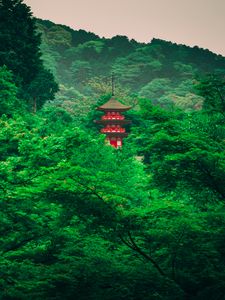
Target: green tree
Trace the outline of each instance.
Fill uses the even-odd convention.
[[[57,90],[57,86],[51,73],[44,69],[39,47],[41,42],[39,32],[37,34],[35,22],[29,7],[20,0],[2,0],[0,4],[0,66],[6,65],[13,73],[17,86],[21,88],[19,89],[20,95],[20,99],[25,99],[28,103],[31,102],[31,98],[40,100],[37,106],[41,107],[43,103],[46,99],[52,99]],[[40,88],[37,90],[38,84]]]
[[[18,89],[13,81],[13,77],[12,72],[9,71],[5,65],[4,67],[0,67],[0,115],[5,114],[7,115],[11,115],[16,112],[19,112],[21,109],[18,98],[17,99]]]
[[[204,109],[207,110],[211,113],[220,113],[224,115],[225,113],[225,100],[224,96],[225,90],[225,82],[224,75],[212,74],[211,74],[206,77],[199,81],[199,82],[196,86],[197,89],[199,93],[204,99]]]
[[[35,21],[32,17],[32,14],[29,7],[20,0],[2,0],[0,4],[0,65],[6,65],[11,70],[12,70],[18,82],[22,82],[23,86],[32,82],[36,75],[41,64],[39,45],[40,45],[40,35],[36,33]]]
[[[21,118],[16,120],[10,119],[1,119],[0,176],[1,233],[5,232],[1,239],[1,270],[4,279],[0,281],[1,287],[0,294],[2,298],[16,297],[20,299],[32,298],[37,299],[41,297],[51,299],[53,292],[56,298],[72,299],[75,293],[79,293],[79,297],[84,299],[91,298],[96,299],[104,294],[107,299],[115,299],[133,292],[128,291],[127,282],[124,278],[124,271],[129,275],[130,270],[123,270],[119,262],[124,253],[119,251],[115,241],[114,233],[119,222],[122,209],[148,198],[145,188],[146,183],[142,165],[132,158],[128,158],[121,152],[116,152],[112,147],[102,147],[103,142],[102,138],[96,140],[83,131],[66,123],[66,129],[61,127],[56,130],[43,130],[48,120],[40,118],[36,115],[27,123]],[[138,283],[142,280],[136,276],[134,280]],[[62,285],[67,287],[67,292],[63,291]],[[118,281],[118,275],[121,280],[121,285]],[[130,263],[134,275],[135,270]]]
[[[53,75],[48,71],[42,68],[39,71],[36,75],[36,76],[29,86],[27,90],[28,98],[32,97],[31,105],[33,109],[32,108],[33,112],[35,112],[42,107],[47,100],[53,100],[55,96],[55,93],[59,90],[58,85],[55,81]]]
[[[73,80],[75,84],[79,86],[79,83],[83,84],[89,80],[91,75],[91,70],[90,63],[86,61],[84,61],[76,60],[73,64],[72,62],[71,71]]]
[[[158,79],[154,79],[151,81],[140,90],[139,95],[142,97],[144,97],[152,100],[154,102],[152,103],[157,103],[161,97],[167,93],[172,90],[171,82],[169,79],[165,78],[156,78]]]

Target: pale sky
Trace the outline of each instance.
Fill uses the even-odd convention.
[[[63,24],[77,30],[82,29],[93,32],[102,37],[111,37],[117,35],[125,35],[138,41],[143,42],[150,42],[152,38],[158,38],[174,42],[191,46],[197,45],[202,48],[207,48],[212,51],[225,56],[225,0],[24,0],[24,2],[30,6],[35,16],[43,19],[47,19],[59,24]]]

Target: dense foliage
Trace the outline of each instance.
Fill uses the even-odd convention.
[[[208,73],[219,73],[224,71],[225,67],[225,58],[215,54],[207,50],[201,49],[196,46],[192,48],[184,45],[179,45],[161,40],[155,38],[147,44],[139,43],[133,40],[129,40],[126,36],[116,36],[110,39],[101,38],[94,34],[80,30],[78,31],[62,25],[57,25],[49,21],[37,20],[38,29],[42,37],[42,43],[41,47],[45,64],[55,75],[60,85],[60,92],[56,95],[57,105],[64,107],[71,107],[75,115],[82,117],[90,110],[90,103],[95,104],[98,97],[111,91],[110,73],[114,72],[116,80],[116,93],[118,97],[126,102],[136,99],[138,96],[150,99],[156,104],[168,108],[178,107],[186,111],[198,110],[202,108],[203,97],[195,91],[193,84],[198,82],[198,76],[202,76]]]
[[[82,31],[77,32],[63,26],[56,26],[49,21],[38,22],[44,32],[41,48],[44,54],[45,69],[40,59],[34,21],[28,7],[18,0],[0,0],[0,9],[17,17],[25,30],[32,23],[29,42],[25,40],[15,47],[13,60],[24,67],[19,71],[7,55],[1,43],[0,62],[0,162],[0,300],[62,300],[101,300],[187,300],[224,299],[225,281],[225,136],[224,59],[209,52],[156,40],[147,45],[141,45],[124,37],[116,37],[110,40],[100,39],[96,35]],[[126,114],[133,122],[129,135],[120,151],[104,144],[104,138],[98,134],[93,119],[99,118],[99,113],[90,108],[105,102],[109,97],[110,85],[101,78],[113,69],[121,76],[121,86],[117,86],[117,94],[135,108]],[[32,48],[38,58],[40,68],[32,68],[33,76],[25,84],[25,70],[32,65],[24,65],[24,61],[32,60],[28,51],[21,56],[22,47],[28,47],[32,40],[36,41]],[[0,40],[5,41],[4,48],[14,37],[14,24],[9,14],[1,25],[7,23],[8,33],[0,32]],[[168,96],[172,92],[176,99],[183,98],[186,104],[178,105],[182,110],[172,105]],[[48,66],[63,85],[57,97],[52,101],[57,88]],[[29,97],[35,100],[37,114],[32,114],[27,107]],[[204,73],[216,69],[218,74],[204,75]],[[21,31],[18,37],[22,39],[27,35]],[[199,101],[197,108],[193,97]],[[196,77],[190,68],[196,69]],[[21,11],[26,14],[17,15]]]
[[[30,109],[36,111],[37,106],[40,107],[43,105],[44,101],[52,99],[54,94],[59,88],[50,72],[46,70],[41,59],[40,45],[41,41],[40,35],[37,32],[35,21],[32,17],[32,14],[28,6],[23,3],[22,0],[0,0],[0,66],[7,66],[13,73],[15,82],[19,88],[20,96],[20,105],[24,106],[25,105]],[[42,79],[49,84],[44,88],[41,87],[34,97],[34,90],[37,85],[41,86]]]

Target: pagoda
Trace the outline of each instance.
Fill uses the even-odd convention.
[[[113,93],[112,94],[112,98],[107,102],[103,105],[98,107],[97,110],[104,111],[104,115],[100,118],[102,119],[95,122],[98,123],[104,126],[100,131],[101,133],[106,135],[106,143],[111,145],[116,148],[120,148],[123,144],[123,140],[128,134],[123,126],[132,122],[130,120],[126,120],[123,114],[122,113],[132,108],[129,106],[124,105],[115,99],[114,100]]]

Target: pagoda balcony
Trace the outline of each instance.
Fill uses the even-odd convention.
[[[103,128],[99,131],[101,131],[101,133],[109,133],[113,132],[114,134],[114,132],[119,133],[117,132],[122,133],[126,132],[125,128]]]
[[[120,115],[105,115],[100,118],[103,120],[123,120],[126,118],[124,116]]]

